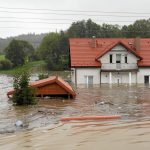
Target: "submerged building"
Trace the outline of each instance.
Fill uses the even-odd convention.
[[[99,84],[106,83],[111,84],[115,83],[119,84],[126,83],[130,84],[135,83],[143,83],[150,84],[150,38],[98,38],[92,37],[94,38],[72,38],[69,40],[70,44],[70,55],[72,74],[72,82],[76,84]]]

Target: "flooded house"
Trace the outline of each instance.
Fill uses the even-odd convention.
[[[150,38],[97,38],[93,37],[91,38],[72,38],[68,41],[70,41],[70,54],[72,74],[72,82],[76,84],[100,84],[105,83],[112,84],[117,83],[121,84],[124,83],[128,84],[137,83],[143,83],[150,84]]]

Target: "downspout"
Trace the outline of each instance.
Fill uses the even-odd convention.
[[[100,86],[101,84],[101,69],[100,71]]]
[[[77,87],[77,71],[75,67],[75,84]]]

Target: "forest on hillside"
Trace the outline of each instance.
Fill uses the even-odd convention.
[[[32,44],[32,46],[36,49],[40,44],[43,38],[45,37],[46,33],[44,34],[23,34],[18,36],[12,37],[11,37],[4,39],[0,38],[0,52],[4,52],[3,51],[9,44],[13,39],[19,40],[23,40],[28,42]]]

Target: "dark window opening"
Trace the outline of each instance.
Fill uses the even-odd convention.
[[[149,76],[144,76],[144,82],[145,84],[149,84]]]
[[[121,54],[116,54],[116,63],[121,63]]]
[[[127,61],[127,56],[125,56],[125,63],[129,63]]]
[[[112,63],[112,57],[113,55],[111,53],[110,58],[110,63]]]

